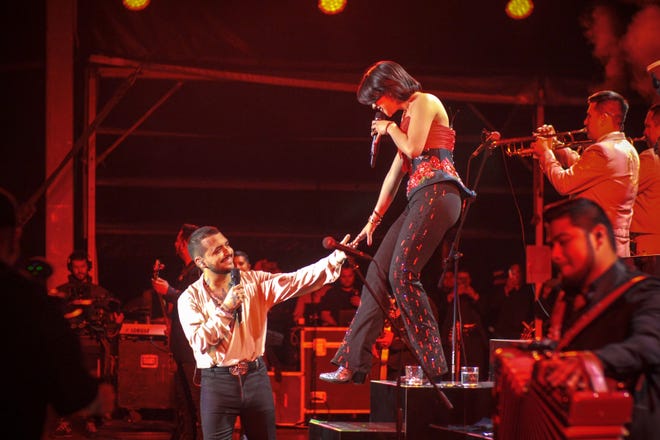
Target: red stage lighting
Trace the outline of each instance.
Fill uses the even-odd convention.
[[[513,19],[524,19],[530,16],[533,11],[534,7],[532,0],[511,0],[506,4],[505,10],[508,16]]]
[[[132,11],[136,11],[145,9],[149,4],[151,0],[122,0],[122,2],[125,8]]]
[[[348,0],[318,0],[318,8],[324,13],[330,15],[341,13],[345,8]]]

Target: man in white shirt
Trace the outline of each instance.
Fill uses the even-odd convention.
[[[275,440],[275,412],[270,382],[262,357],[265,349],[268,311],[275,305],[284,301],[316,290],[322,285],[335,281],[339,276],[342,264],[346,257],[343,252],[337,251],[313,264],[291,273],[272,273],[260,271],[238,271],[233,264],[234,252],[225,236],[215,227],[205,226],[196,230],[190,237],[188,247],[195,264],[203,271],[202,276],[182,293],[178,301],[179,316],[185,335],[193,350],[197,366],[201,371],[201,408],[202,430],[205,439],[231,440],[236,417],[240,415],[242,428],[250,440]],[[350,237],[346,236],[341,244],[347,243]]]

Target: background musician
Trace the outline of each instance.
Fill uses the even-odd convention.
[[[485,380],[488,373],[488,340],[487,329],[483,322],[485,302],[482,296],[473,288],[471,274],[466,270],[460,270],[456,275],[458,297],[459,295],[458,314],[456,318],[456,328],[453,328],[454,322],[453,308],[454,298],[454,293],[453,289],[443,298],[444,318],[441,328],[443,347],[446,359],[452,359],[451,355],[453,336],[453,332],[461,325],[460,330],[455,337],[457,354],[455,364],[461,366],[479,366],[480,380]]]
[[[73,329],[80,335],[85,335],[93,337],[112,335],[116,333],[123,320],[119,300],[103,287],[92,282],[90,272],[93,265],[86,252],[81,250],[74,250],[67,259],[67,267],[69,271],[68,282],[58,286],[48,294],[60,299],[64,308],[64,315],[69,321]]]
[[[180,427],[179,439],[201,439],[201,429],[199,413],[199,404],[200,400],[199,381],[196,377],[196,367],[193,353],[180,324],[178,314],[177,301],[183,290],[199,278],[201,271],[197,268],[190,255],[187,247],[190,236],[199,226],[191,224],[182,224],[178,232],[174,244],[175,252],[184,265],[172,286],[167,280],[158,276],[152,279],[152,287],[154,291],[163,297],[168,305],[166,309],[170,310],[169,321],[171,323],[169,341],[171,351],[177,366],[177,392],[179,396],[177,401],[183,422]]]
[[[602,364],[605,376],[623,385],[634,398],[630,439],[658,439],[660,422],[660,311],[660,280],[650,276],[638,281],[634,278],[641,274],[630,269],[616,255],[613,228],[603,209],[589,199],[577,198],[548,207],[545,212],[547,239],[551,247],[552,262],[560,277],[563,290],[556,301],[551,320],[550,337],[558,342],[557,349],[563,351],[590,351]],[[548,375],[540,379],[550,385],[578,389],[586,376],[576,358],[563,360],[555,359]],[[599,307],[603,310],[588,319]]]
[[[335,282],[321,299],[319,306],[321,325],[332,326],[343,326],[348,323],[340,322],[340,315],[341,311],[348,311],[353,316],[360,303],[360,290],[356,283],[355,269],[352,266],[346,265],[342,267],[340,276],[337,282]]]
[[[522,339],[523,334],[527,333],[534,320],[534,304],[535,298],[534,293],[530,285],[524,282],[521,264],[515,263],[508,268],[507,277],[502,285],[497,288],[487,299],[488,312],[484,315],[488,322],[488,327],[492,337],[499,339]]]
[[[90,273],[93,264],[84,250],[74,250],[67,259],[68,282],[58,286],[48,293],[60,304],[63,315],[67,320],[72,330],[78,335],[87,367],[91,374],[109,383],[114,383],[116,370],[114,360],[117,355],[117,337],[119,329],[124,319],[124,315],[120,311],[120,302],[108,290],[93,282]],[[72,430],[70,420],[62,417],[58,422],[54,432],[55,436],[66,436],[71,434]],[[85,423],[86,434],[96,434],[98,417],[88,417]]]
[[[605,211],[613,226],[618,257],[630,257],[630,239],[629,234],[638,179],[639,167],[639,157],[634,147],[628,140],[623,132],[624,123],[628,109],[628,103],[622,96],[615,92],[607,90],[595,93],[588,98],[588,106],[584,123],[588,139],[595,141],[580,154],[568,148],[553,150],[553,145],[556,141],[554,128],[550,125],[539,127],[535,133],[538,137],[532,146],[549,181],[560,194],[590,199],[599,204]]]
[[[648,110],[644,123],[644,134],[648,147],[640,155],[639,185],[634,207],[631,229],[634,233],[635,255],[645,255],[660,254],[660,104],[655,104]]]
[[[252,269],[248,253],[239,250],[234,252],[234,266],[242,271],[248,271]]]

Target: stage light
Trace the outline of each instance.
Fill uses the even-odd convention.
[[[332,15],[340,13],[345,9],[348,0],[318,0],[318,8],[324,13],[328,15]]]
[[[123,5],[128,9],[133,11],[137,11],[145,9],[149,4],[151,0],[122,0]]]
[[[533,11],[534,7],[532,0],[510,0],[505,7],[505,11],[510,18],[515,19],[524,19],[530,16]]]

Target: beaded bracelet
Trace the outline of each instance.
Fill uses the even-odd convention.
[[[374,224],[375,226],[379,225],[382,221],[382,216],[378,213],[375,211],[373,211],[368,220],[368,222]]]

